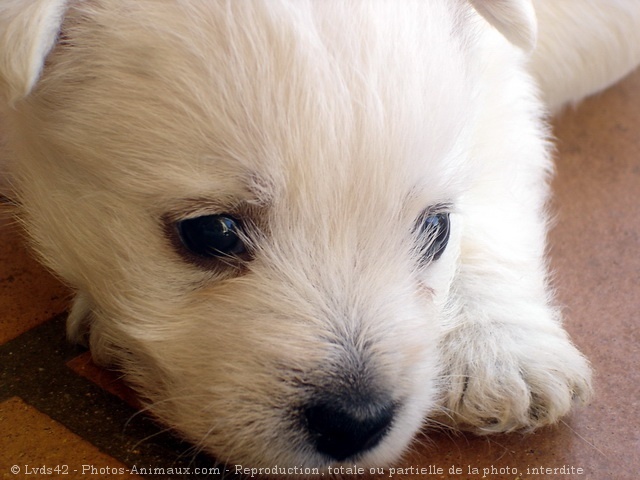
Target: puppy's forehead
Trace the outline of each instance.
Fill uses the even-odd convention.
[[[56,114],[64,138],[69,138],[69,130],[77,130],[78,155],[100,163],[109,181],[126,183],[126,188],[157,195],[182,192],[191,197],[250,197],[327,202],[359,192],[363,202],[375,202],[381,191],[424,196],[425,203],[446,200],[464,175],[466,126],[472,110],[473,87],[466,69],[464,42],[459,33],[461,17],[439,2],[417,2],[398,8],[391,2],[317,2],[159,2],[113,0],[103,7],[101,2],[74,6],[65,27],[64,40],[52,57],[49,77],[45,79],[41,94],[57,89],[68,101]],[[136,182],[121,175],[128,170],[146,181]]]

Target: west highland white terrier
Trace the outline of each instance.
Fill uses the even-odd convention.
[[[384,465],[401,455],[424,422],[432,418],[481,433],[529,430],[553,423],[590,395],[590,366],[566,335],[550,290],[545,255],[551,147],[545,115],[609,85],[640,62],[640,5],[637,0],[537,0],[321,1],[289,0],[3,0],[0,4],[0,90],[4,155],[23,221],[42,260],[77,292],[68,320],[69,338],[88,342],[96,361],[119,368],[159,419],[222,460],[251,465],[324,466],[356,461],[364,466]]]

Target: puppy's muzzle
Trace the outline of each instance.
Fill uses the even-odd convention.
[[[317,451],[336,461],[342,461],[350,458],[354,458],[378,445],[388,431],[393,421],[396,408],[396,404],[383,395],[343,393],[321,395],[304,408],[304,424]]]

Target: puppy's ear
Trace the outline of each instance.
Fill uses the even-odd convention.
[[[40,76],[46,56],[55,44],[67,4],[67,0],[0,0],[0,91],[5,102],[11,104],[29,94]]]
[[[469,0],[477,12],[481,15],[513,44],[527,52],[531,52],[535,48],[537,37],[537,24],[535,11],[531,0]]]

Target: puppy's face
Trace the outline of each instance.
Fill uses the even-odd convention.
[[[204,1],[183,5],[114,1],[105,7],[91,1],[71,8],[37,89],[12,115],[12,147],[21,160],[16,167],[27,222],[45,260],[81,292],[70,323],[72,337],[88,332],[95,357],[120,367],[159,417],[223,460],[259,465],[267,463],[321,465],[355,459],[365,464],[382,464],[399,455],[437,400],[438,343],[458,257],[461,225],[455,207],[472,172],[467,143],[474,112],[474,93],[462,39],[455,36],[457,15],[434,3],[427,12],[409,10],[402,19],[378,2],[312,7],[236,2],[220,7]]]

